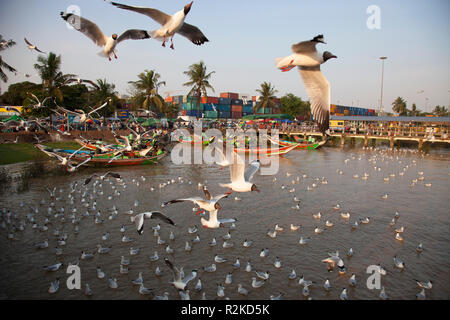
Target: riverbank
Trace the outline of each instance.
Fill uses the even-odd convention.
[[[39,160],[44,160],[48,157],[40,151],[36,149],[33,143],[9,143],[5,144],[0,144],[0,165],[4,165],[22,162],[32,161]],[[44,142],[43,144],[50,147],[54,148],[67,149],[76,149],[80,147],[80,145],[74,141],[62,141],[58,142]]]

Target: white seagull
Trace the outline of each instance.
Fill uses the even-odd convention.
[[[197,45],[201,45],[209,41],[200,30],[200,29],[192,25],[185,23],[184,21],[191,8],[193,1],[183,7],[184,8],[171,16],[159,10],[152,8],[131,6],[109,1],[106,1],[119,8],[132,11],[143,14],[154,20],[162,26],[160,29],[153,31],[148,31],[152,38],[163,41],[162,46],[165,47],[165,42],[169,37],[171,41],[170,49],[174,49],[173,44],[173,38],[176,32],[177,33],[189,39],[193,43]]]
[[[162,221],[172,225],[176,225],[175,224],[172,220],[162,213],[157,211],[150,211],[152,212],[147,212],[141,213],[135,216],[130,217],[131,222],[135,222],[136,224],[136,228],[139,235],[143,233],[144,224],[144,220],[147,219],[152,219],[156,218],[162,220]]]
[[[94,43],[100,47],[103,47],[103,49],[99,54],[102,56],[107,57],[111,62],[111,55],[112,53],[117,60],[117,56],[115,50],[116,45],[122,41],[131,39],[134,40],[138,40],[150,38],[150,34],[144,30],[130,29],[124,32],[119,36],[115,32],[111,37],[107,37],[95,23],[89,20],[74,14],[61,12],[60,14],[62,18],[70,24],[73,28],[82,33],[92,40]]]
[[[276,58],[276,67],[282,70],[283,72],[291,70],[294,66],[298,66],[300,74],[311,102],[311,111],[314,118],[318,125],[321,132],[324,133],[329,127],[330,92],[330,85],[328,81],[323,75],[320,70],[320,65],[332,58],[338,58],[334,55],[327,51],[320,53],[316,50],[316,43],[325,43],[323,35],[318,35],[311,40],[302,42],[292,45],[292,50],[295,54],[282,58]]]
[[[35,46],[37,45],[34,45],[31,43],[25,38],[24,37],[24,41],[25,41],[27,45],[30,50],[35,50],[41,53],[45,53],[43,54],[47,53],[40,50]]]
[[[171,261],[166,258],[164,260],[167,265],[171,270],[172,271],[174,276],[174,281],[170,282],[169,283],[174,285],[176,289],[184,291],[188,283],[192,280],[196,278],[197,274],[197,270],[192,270],[192,272],[187,276],[183,278],[182,277],[181,271],[173,265]]]
[[[250,181],[255,173],[259,170],[260,166],[260,160],[255,160],[250,163],[249,167],[245,171],[245,163],[239,155],[235,154],[234,157],[234,161],[230,168],[231,183],[225,184],[219,184],[223,187],[227,187],[236,192],[248,192],[255,191],[259,192],[259,190],[255,184]]]

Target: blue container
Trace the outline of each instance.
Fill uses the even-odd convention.
[[[219,100],[219,105],[230,105],[231,103],[231,99],[228,98],[224,98],[220,97]]]
[[[231,105],[243,105],[243,100],[241,99],[231,99]]]
[[[253,108],[252,106],[244,105],[243,108],[243,113],[247,113],[251,112],[249,113],[253,112]]]
[[[209,103],[202,104],[203,106],[203,110],[206,111],[214,111],[213,106],[213,105]]]
[[[218,111],[221,112],[228,112],[228,114],[231,110],[231,106],[229,105],[225,105],[219,104],[218,107]]]

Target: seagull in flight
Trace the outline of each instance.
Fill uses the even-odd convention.
[[[117,60],[117,56],[115,52],[115,48],[117,44],[125,40],[138,40],[150,38],[150,36],[148,32],[144,30],[130,29],[124,32],[119,36],[115,33],[110,36],[112,37],[107,37],[95,23],[87,19],[74,14],[61,12],[60,14],[63,19],[75,29],[88,37],[98,46],[104,49],[98,54],[105,57],[107,57],[110,62],[112,53]]]
[[[174,285],[176,289],[183,291],[184,291],[188,283],[192,280],[196,278],[197,274],[197,270],[193,270],[190,274],[185,277],[183,277],[180,270],[172,264],[172,262],[166,258],[164,260],[166,264],[171,270],[172,271],[174,276],[174,281],[170,282],[169,283]]]
[[[321,53],[316,50],[317,43],[325,43],[323,35],[318,35],[312,39],[295,44],[291,47],[294,54],[283,58],[276,58],[276,66],[283,72],[291,70],[293,67],[298,66],[300,74],[311,102],[311,112],[321,132],[324,133],[329,129],[330,99],[330,84],[320,71],[320,65],[332,58],[338,58],[328,51]]]
[[[245,163],[239,155],[234,154],[234,159],[233,163],[230,167],[230,171],[231,183],[225,184],[220,184],[220,186],[229,188],[233,191],[238,192],[248,192],[255,191],[260,192],[256,185],[250,181],[255,173],[257,172],[260,167],[260,160],[255,160],[250,163],[249,167],[245,171]]]
[[[202,209],[209,212],[213,212],[222,209],[221,205],[217,202],[220,200],[227,197],[232,192],[228,192],[224,194],[217,195],[213,198],[205,186],[203,189],[206,198],[196,197],[185,198],[170,200],[172,201],[163,202],[161,207],[167,206],[166,205],[179,202],[190,201],[196,205],[201,209],[196,213],[199,214]]]
[[[163,41],[162,46],[165,47],[165,43],[169,37],[172,45],[169,47],[174,50],[173,41],[173,36],[177,33],[189,39],[193,43],[197,45],[201,45],[209,41],[201,31],[197,27],[184,22],[186,15],[190,12],[193,1],[188,4],[181,10],[172,15],[169,15],[159,10],[152,8],[132,6],[122,4],[105,0],[106,1],[119,8],[143,14],[154,20],[162,26],[160,29],[153,31],[149,31],[152,38]]]
[[[96,174],[96,173],[86,179],[85,180],[84,185],[87,185],[91,181],[93,177],[97,176],[98,177],[102,180],[103,180],[108,176],[113,176],[111,177],[119,179],[121,178],[120,174],[108,171],[108,172],[103,175]]]
[[[136,223],[136,228],[139,235],[142,235],[144,227],[144,223],[145,219],[152,219],[156,218],[162,220],[162,221],[172,225],[176,225],[175,224],[172,220],[162,213],[157,211],[150,211],[152,212],[147,212],[141,213],[135,216],[130,217],[131,221]]]
[[[30,99],[32,99],[32,103],[34,103],[33,107],[36,108],[40,108],[44,106],[45,102],[49,99],[51,99],[51,97],[46,97],[42,102],[33,94],[29,92],[25,93],[29,96],[30,96]]]
[[[57,106],[57,108],[67,114],[72,114],[80,117],[80,122],[83,123],[87,121],[89,117],[90,118],[91,118],[91,114],[103,108],[108,104],[109,100],[99,107],[93,110],[92,110],[86,114],[85,111],[84,111],[80,109],[76,109],[75,111],[71,111],[60,106]]]
[[[37,46],[36,46],[31,43],[25,38],[24,39],[28,47],[31,51],[34,50],[36,50],[38,52],[46,54],[45,53],[47,52],[44,52],[38,49]]]

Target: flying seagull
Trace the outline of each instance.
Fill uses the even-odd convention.
[[[302,42],[292,45],[292,50],[295,54],[282,58],[276,58],[276,66],[284,72],[291,70],[294,66],[298,66],[299,70],[311,103],[311,112],[321,132],[325,133],[329,128],[330,89],[330,85],[328,81],[323,75],[320,70],[320,65],[332,58],[338,58],[334,55],[327,51],[320,53],[316,50],[316,43],[325,43],[323,35],[318,35],[311,40]]]
[[[112,37],[107,37],[96,24],[89,20],[74,14],[61,12],[60,16],[75,29],[81,32],[93,41],[97,45],[104,48],[99,54],[102,56],[107,57],[111,62],[111,55],[112,53],[117,60],[116,54],[114,50],[117,44],[125,40],[138,40],[150,38],[150,36],[147,31],[144,30],[130,29],[124,32],[119,36],[115,33],[110,36]]]
[[[259,190],[255,184],[250,181],[255,173],[257,172],[260,167],[260,160],[255,160],[250,163],[249,167],[245,171],[245,162],[241,157],[234,153],[234,159],[233,163],[230,167],[231,183],[225,184],[219,184],[223,187],[227,187],[236,192],[246,192],[255,191],[259,192]]]
[[[46,97],[42,102],[33,94],[29,92],[26,92],[26,94],[30,96],[30,99],[32,99],[32,103],[34,103],[34,108],[39,108],[44,106],[45,102],[49,99],[51,99],[51,97]]]
[[[196,278],[197,274],[197,270],[193,270],[190,274],[185,277],[183,277],[180,270],[172,264],[172,262],[166,258],[164,260],[167,265],[171,270],[172,271],[174,276],[174,280],[170,283],[174,285],[176,289],[184,291],[188,283],[192,280]]]
[[[203,190],[206,198],[196,197],[185,198],[170,200],[172,201],[163,202],[161,206],[163,207],[169,204],[180,202],[189,201],[193,202],[196,205],[201,209],[211,212],[222,209],[222,208],[218,202],[220,200],[227,197],[231,193],[230,192],[212,197],[208,190],[207,191],[206,186]],[[201,211],[199,210],[198,214]]]
[[[209,41],[200,30],[200,29],[192,25],[185,23],[184,21],[191,8],[193,1],[183,7],[184,8],[171,16],[163,12],[153,8],[140,7],[130,6],[114,2],[106,1],[119,8],[132,11],[143,14],[158,22],[162,27],[155,31],[149,31],[152,38],[164,41],[163,42],[162,46],[165,47],[165,42],[169,37],[171,41],[170,49],[174,49],[173,44],[173,38],[176,32],[177,33],[189,39],[193,43],[197,45],[201,45]]]
[[[60,106],[57,106],[57,108],[67,114],[72,114],[80,117],[80,122],[83,123],[90,118],[92,113],[96,112],[101,109],[105,107],[108,103],[108,101],[104,103],[104,104],[97,108],[93,110],[92,110],[86,114],[85,111],[81,110],[82,109],[77,109],[74,111],[69,110],[64,108]]]
[[[35,50],[41,53],[45,53],[43,54],[47,53],[40,50],[34,45],[31,43],[25,38],[24,39],[27,45],[30,50]]]
[[[101,88],[93,81],[91,80],[86,79],[76,78],[74,79],[70,79],[65,83],[67,84],[75,82],[77,82],[77,84],[86,83],[87,83],[93,86],[94,88],[99,89]]]
[[[112,176],[112,177],[120,179],[122,177],[117,173],[116,173],[108,171],[105,175],[94,174],[86,179],[84,184],[86,185],[89,184],[89,183],[93,177],[98,176],[96,177],[100,177],[101,180],[105,179],[106,176]]]
[[[136,228],[139,235],[143,233],[144,224],[144,220],[147,219],[152,219],[157,218],[169,224],[174,225],[176,224],[172,221],[172,220],[162,213],[157,211],[153,211],[151,212],[147,212],[141,213],[135,216],[130,217],[131,221],[136,223]]]

